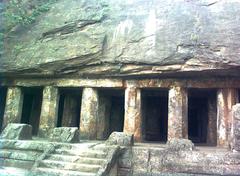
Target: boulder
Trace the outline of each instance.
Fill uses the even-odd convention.
[[[182,139],[172,138],[174,139],[170,139],[167,143],[167,149],[170,151],[192,151],[194,149],[194,145],[191,140],[186,139]]]
[[[232,132],[233,130],[232,139],[232,150],[237,151],[239,151],[240,153],[240,104],[236,104],[235,106],[234,104],[232,111],[233,117]]]
[[[79,137],[80,139],[79,132],[79,131],[77,127],[57,127],[59,128],[54,128],[52,135],[50,137],[51,141],[56,142],[71,143],[75,143],[79,142]]]
[[[24,75],[28,74],[32,76],[68,76],[95,77],[99,75],[108,77],[111,76],[154,76],[158,74],[173,76],[173,75],[185,77],[188,74],[197,76],[202,75],[209,76],[209,74],[217,76],[221,75],[234,76],[239,74],[240,59],[240,37],[238,29],[240,24],[240,1],[236,0],[194,0],[159,0],[155,1],[143,0],[138,1],[120,0],[80,0],[68,1],[61,0],[52,4],[52,8],[43,15],[38,18],[38,22],[31,25],[20,32],[17,30],[11,32],[4,42],[9,47],[4,47],[4,51],[0,56],[0,75]]]
[[[32,126],[27,124],[19,124],[15,123],[11,123],[6,126],[6,127],[3,131],[1,135],[2,140],[3,139],[20,140],[27,140],[32,139]]]
[[[133,134],[128,134],[121,132],[113,132],[109,137],[107,141],[105,142],[109,145],[113,145],[128,146],[133,146]]]

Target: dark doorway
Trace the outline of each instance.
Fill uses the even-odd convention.
[[[115,131],[121,132],[123,131],[124,121],[124,90],[118,89],[100,89],[99,92],[99,99],[100,103],[99,112],[100,125],[103,124],[104,129],[100,130],[101,135],[97,138],[101,139],[105,139],[108,138],[111,133]]]
[[[208,141],[208,136],[216,136],[216,105],[216,90],[208,89],[189,89],[188,94],[189,95],[188,102],[188,134],[189,138],[193,143],[204,144],[211,143],[215,143],[215,141]],[[215,133],[213,134],[208,134],[210,133]]]
[[[0,132],[2,129],[3,122],[5,107],[6,102],[7,88],[5,87],[0,87]]]
[[[142,106],[143,126],[143,139],[146,141],[154,141],[165,142],[167,141],[168,121],[168,90],[164,89],[149,89],[145,90],[142,90]]]
[[[21,123],[24,123],[32,125],[33,131],[33,135],[37,135],[39,127],[39,123],[41,110],[42,100],[43,90],[44,89],[36,87],[38,88],[23,88],[23,105],[21,119]]]
[[[58,119],[57,126],[60,127],[77,127],[79,128],[80,119],[81,103],[82,93],[82,89],[80,88],[64,88],[59,90],[60,94],[58,113]]]
[[[238,93],[238,98],[237,103],[240,103],[240,89],[238,89],[237,95]]]

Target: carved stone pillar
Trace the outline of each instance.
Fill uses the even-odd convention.
[[[59,99],[58,90],[56,87],[48,86],[44,88],[43,93],[43,98],[41,112],[40,118],[39,133],[38,135],[41,137],[48,137],[57,124],[58,111],[58,107]]]
[[[140,141],[142,140],[142,126],[141,107],[141,91],[139,88],[133,87],[127,87],[125,91],[125,112],[124,127],[124,131],[125,133],[134,134],[134,140],[139,142]]]
[[[3,122],[3,128],[4,128],[10,123],[20,123],[21,119],[22,110],[23,102],[23,94],[21,90],[21,88],[17,87],[9,87],[7,93],[5,109],[4,117]]]
[[[174,138],[188,138],[188,111],[187,106],[188,108],[188,103],[187,90],[184,88],[178,87],[174,87],[169,90],[168,115],[168,140]]]
[[[227,88],[225,89],[219,89],[217,93],[217,145],[220,146],[225,146],[225,147],[229,145],[230,141],[232,121],[232,106],[236,104],[237,102],[237,90],[235,89]]]
[[[82,100],[81,112],[80,125],[80,134],[81,138],[86,139],[96,139],[97,137],[97,129],[98,115],[99,99],[97,90],[93,88],[85,88],[83,89]]]

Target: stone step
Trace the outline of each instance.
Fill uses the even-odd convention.
[[[49,160],[53,160],[67,162],[71,162],[69,163],[73,162],[75,163],[90,164],[101,165],[105,160],[106,159],[98,158],[93,158],[85,157],[74,155],[75,156],[71,155],[67,155],[55,154],[50,154],[45,157]]]
[[[34,163],[34,161],[19,160],[13,159],[2,159],[4,160],[0,160],[0,166],[9,167],[13,167],[25,169],[31,169]]]
[[[98,150],[88,150],[82,151],[76,150],[60,149],[56,149],[54,153],[57,154],[69,155],[76,156],[86,157],[93,158],[104,158],[106,157],[106,153],[102,151]]]
[[[66,162],[60,161],[48,160],[44,160],[40,162],[39,166],[41,167],[45,167],[55,169],[59,169],[59,168],[63,170],[68,170],[77,171],[86,172],[95,173],[99,170],[101,166],[100,165],[88,164],[82,164]]]
[[[43,153],[36,151],[21,150],[7,149],[1,149],[0,152],[0,158],[4,158],[20,160],[34,161]]]
[[[29,175],[29,170],[23,169],[12,167],[2,167],[1,165],[0,170],[0,175],[3,176],[24,176]]]
[[[40,167],[40,168],[35,169],[33,173],[32,174],[32,175],[43,176],[94,176],[97,174],[95,173],[82,172],[76,171],[72,171],[59,169],[43,168]]]

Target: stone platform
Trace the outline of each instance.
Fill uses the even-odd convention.
[[[232,152],[225,148],[197,146],[193,150],[185,149],[177,150],[170,148],[167,144],[151,143],[137,143],[133,146],[121,146],[114,145],[110,146],[105,143],[105,141],[82,141],[79,143],[74,144],[51,142],[44,139],[37,138],[33,138],[33,140],[0,140],[1,145],[0,156],[1,165],[0,169],[1,175],[24,175],[66,175],[73,176],[77,175],[82,176],[92,176],[96,175],[109,176],[145,176],[149,175],[153,176],[177,175],[181,176],[186,175],[239,175],[240,171],[240,152]]]

